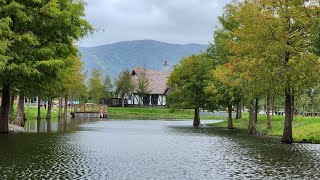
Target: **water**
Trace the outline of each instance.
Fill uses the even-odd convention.
[[[191,121],[133,121],[117,120],[111,121],[81,120],[69,121],[53,123],[49,127],[50,133],[46,133],[48,126],[44,123],[39,125],[39,133],[32,133],[37,131],[35,123],[26,126],[30,133],[4,135],[0,136],[0,179],[49,179],[167,179],[240,179],[244,178],[265,179],[283,178],[300,179],[315,179],[320,177],[320,145],[304,144],[283,145],[276,140],[265,137],[258,137],[249,135],[237,130],[231,131],[221,128],[211,128],[204,126],[193,129]]]

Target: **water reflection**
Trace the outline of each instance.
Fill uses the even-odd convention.
[[[238,130],[231,131],[221,128],[212,128],[204,126],[193,129],[191,121],[138,121],[86,119],[62,119],[58,120],[35,122],[29,121],[25,128],[30,132],[41,132],[37,133],[13,134],[0,136],[0,179],[112,179],[242,179],[246,178],[253,179],[281,179],[285,178],[292,179],[317,179],[320,175],[320,145],[304,144],[283,145],[277,140],[265,137],[252,136]],[[52,133],[42,133],[48,131]]]
[[[32,120],[26,121],[25,126],[25,132],[42,132],[40,133],[47,132],[65,132],[76,131],[78,127],[77,126],[83,123],[90,122],[102,121],[104,119],[100,119],[80,118],[74,119],[66,118],[68,119],[62,118],[58,119],[54,119],[50,120],[42,119],[40,121],[38,120]]]

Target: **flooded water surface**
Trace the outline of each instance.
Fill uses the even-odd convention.
[[[108,120],[104,121],[84,120],[68,120],[70,121],[53,123],[49,126],[45,123],[38,124],[30,123],[25,126],[29,133],[4,135],[0,136],[0,179],[38,179],[42,178],[65,179],[168,179],[207,179],[246,178],[263,179],[278,178],[315,179],[320,177],[320,145],[304,144],[283,145],[276,140],[265,137],[259,137],[251,136],[237,130],[231,131],[221,128],[212,128],[205,126],[193,129],[191,121],[172,121]],[[39,133],[37,133],[37,127],[39,127]]]

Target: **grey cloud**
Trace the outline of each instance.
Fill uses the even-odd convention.
[[[91,36],[80,41],[79,44],[85,46],[94,46],[128,40],[149,39],[157,40],[166,42],[183,44],[190,43],[199,43],[206,44],[212,40],[212,34],[214,27],[218,25],[218,21],[217,17],[222,14],[223,8],[230,0],[226,1],[218,0],[86,0],[87,4],[86,11],[86,18],[98,31]]]

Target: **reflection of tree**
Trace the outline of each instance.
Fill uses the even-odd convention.
[[[276,138],[261,136],[255,136],[247,134],[245,131],[239,130],[229,131],[224,128],[212,127],[204,127],[199,128],[173,127],[170,129],[175,132],[182,133],[190,136],[190,134],[205,135],[201,141],[202,143],[206,143],[206,138],[210,142],[208,148],[209,153],[206,158],[215,160],[214,164],[209,165],[219,168],[220,175],[232,178],[246,177],[249,178],[286,178],[301,178],[306,179],[318,177],[320,176],[320,172],[318,168],[320,165],[320,153],[318,145],[308,144],[295,144],[287,145],[279,143],[280,137]]]

